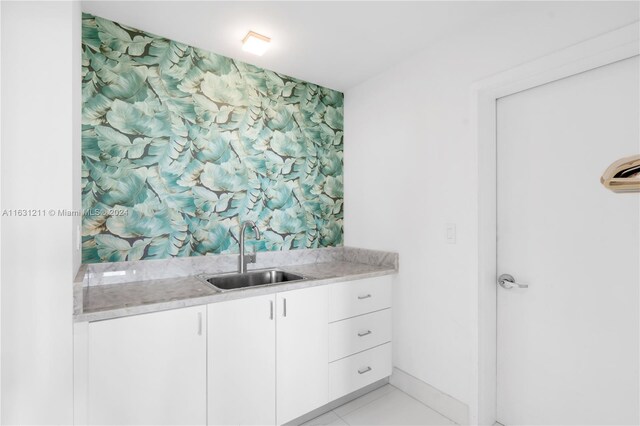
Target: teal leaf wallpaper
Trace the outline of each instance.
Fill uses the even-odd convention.
[[[88,14],[83,14],[82,41],[82,144],[83,262],[88,263],[238,253],[239,222],[254,219],[262,232],[262,240],[247,239],[247,250],[267,251],[340,246],[343,241],[343,94],[335,91],[128,27]]]

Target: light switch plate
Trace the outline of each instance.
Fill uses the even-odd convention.
[[[448,244],[456,244],[456,236],[457,238],[456,231],[456,224],[452,223],[448,223],[447,225],[446,223],[446,240]]]

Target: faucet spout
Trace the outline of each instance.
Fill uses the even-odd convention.
[[[255,222],[249,220],[242,222],[240,229],[239,240],[239,261],[238,272],[242,274],[247,272],[247,265],[246,267],[247,260],[245,257],[245,236],[246,228],[249,227],[253,229],[255,234],[256,240],[261,240],[261,235],[259,229],[255,223]],[[252,259],[249,260],[250,264],[255,262],[255,253]]]

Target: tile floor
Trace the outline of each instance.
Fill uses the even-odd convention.
[[[409,425],[454,425],[455,423],[391,385],[386,385],[375,390],[305,423],[300,426],[343,425],[363,426],[376,425],[394,426]]]

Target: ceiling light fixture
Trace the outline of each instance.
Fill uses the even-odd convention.
[[[271,40],[270,38],[252,31],[249,31],[242,41],[243,44],[242,49],[250,53],[260,56],[262,56],[268,48]]]

